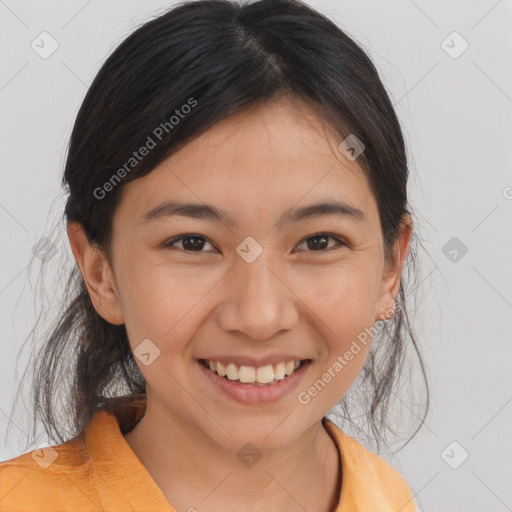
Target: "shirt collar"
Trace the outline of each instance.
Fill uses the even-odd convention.
[[[113,399],[108,409],[100,409],[94,415],[85,431],[84,438],[90,461],[94,463],[97,481],[102,483],[98,490],[103,506],[108,509],[108,503],[118,504],[120,499],[125,501],[139,511],[150,510],[158,510],[164,512],[177,512],[168,502],[160,489],[125,439],[123,434],[131,430],[144,414],[146,403],[145,394],[135,394]],[[335,512],[350,512],[356,503],[360,503],[357,481],[359,458],[359,451],[353,449],[354,440],[348,436],[328,419],[324,418],[322,423],[335,444],[341,459],[342,477],[342,489],[339,501]]]

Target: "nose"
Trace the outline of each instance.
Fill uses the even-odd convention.
[[[282,331],[290,330],[298,321],[299,315],[296,296],[286,281],[284,274],[276,265],[272,266],[264,251],[254,262],[248,263],[241,258],[236,259],[234,267],[227,275],[223,290],[223,298],[217,310],[217,320],[223,330],[230,333],[241,332],[251,339],[262,341],[273,338]]]

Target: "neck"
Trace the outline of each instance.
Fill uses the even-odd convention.
[[[127,442],[151,476],[171,505],[178,510],[206,510],[213,512],[230,510],[236,503],[238,509],[247,512],[267,512],[284,510],[295,511],[313,510],[321,512],[331,512],[335,510],[340,495],[341,479],[341,467],[337,448],[320,420],[293,442],[282,448],[266,453],[256,462],[248,460],[247,466],[243,464],[234,452],[223,447],[194,427],[148,407],[144,416],[131,431],[124,435]]]

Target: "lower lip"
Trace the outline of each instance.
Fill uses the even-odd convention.
[[[222,377],[206,368],[203,364],[197,362],[201,371],[208,379],[212,383],[219,389],[231,398],[238,402],[251,405],[256,404],[276,402],[296,388],[299,382],[307,371],[310,365],[311,361],[307,360],[296,370],[290,375],[281,380],[276,383],[265,386],[257,386],[249,384],[245,384]]]

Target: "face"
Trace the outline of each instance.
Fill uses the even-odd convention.
[[[381,229],[376,201],[357,159],[351,162],[336,148],[341,141],[327,131],[319,117],[306,105],[280,100],[224,120],[182,148],[147,175],[126,185],[113,219],[112,266],[100,286],[87,282],[97,312],[113,323],[125,323],[134,357],[147,382],[148,406],[161,417],[236,451],[249,440],[264,451],[287,445],[316,423],[344,396],[364,365],[372,338],[360,339],[391,306],[398,287],[398,274],[387,270],[384,259]],[[345,203],[346,208],[309,209],[316,215],[306,215],[305,207],[334,202]],[[202,210],[187,208],[175,213],[169,202],[202,205]],[[275,378],[271,384],[242,383],[238,380],[269,380]],[[407,248],[407,237],[401,239],[402,249]]]

